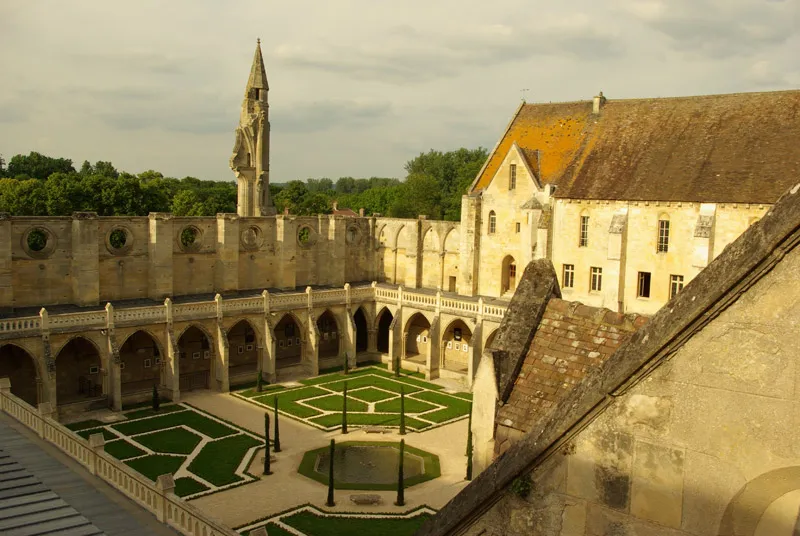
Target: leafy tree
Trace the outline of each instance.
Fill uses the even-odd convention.
[[[27,156],[18,154],[12,157],[8,164],[8,176],[15,177],[21,175],[42,180],[46,179],[53,173],[59,172],[66,173],[71,173],[75,172],[70,159],[48,157],[37,152],[32,152]]]
[[[0,179],[0,211],[23,216],[39,216],[48,215],[47,208],[47,195],[43,182],[35,179],[21,180],[6,178]]]

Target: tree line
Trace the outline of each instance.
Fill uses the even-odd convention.
[[[173,178],[152,170],[134,174],[118,171],[111,162],[99,161],[94,164],[86,161],[76,170],[71,159],[52,157],[32,152],[28,155],[15,155],[7,163],[0,157],[0,211],[14,215],[47,216],[65,216],[77,211],[91,211],[103,216],[142,216],[152,212],[170,212],[179,216],[212,216],[218,213],[236,213],[237,187],[235,181],[201,180],[193,177]],[[329,178],[309,179],[270,184],[270,193],[278,212],[288,208],[291,214],[306,215],[331,213],[334,201],[340,208],[365,209],[366,214],[378,213],[392,217],[414,218],[423,213],[432,219],[460,220],[460,200],[488,156],[488,151],[482,147],[471,150],[463,148],[447,152],[430,150],[406,162],[406,180],[378,177],[364,178],[342,177],[335,181]]]

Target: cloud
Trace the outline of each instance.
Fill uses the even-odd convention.
[[[786,1],[776,0],[756,3],[751,0],[627,0],[620,3],[623,9],[649,27],[668,37],[672,47],[676,50],[716,59],[723,59],[744,54],[748,55],[770,47],[783,44],[800,33],[797,26],[800,19],[800,4],[794,0]]]
[[[308,133],[327,130],[336,127],[358,127],[369,126],[391,115],[392,108],[390,102],[365,102],[341,100],[331,100],[306,104],[294,104],[271,112],[271,128],[280,132],[293,133]]]
[[[370,80],[396,84],[414,84],[458,76],[472,69],[495,67],[539,57],[560,57],[578,61],[616,57],[624,54],[624,48],[616,35],[610,31],[602,30],[586,16],[572,15],[566,18],[541,22],[535,26],[517,26],[497,24],[468,27],[448,35],[433,33],[426,34],[408,26],[401,25],[390,28],[379,46],[343,46],[325,42],[314,45],[299,45],[283,44],[276,48],[272,57],[288,67],[299,69],[319,70],[363,80]]]

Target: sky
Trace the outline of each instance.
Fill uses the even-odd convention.
[[[405,177],[404,164],[422,152],[495,146],[524,95],[528,102],[589,100],[600,91],[609,99],[800,89],[800,0],[482,0],[228,0],[135,0],[1,0],[0,5],[0,156],[36,151],[76,162],[109,160],[120,170],[138,173],[152,168],[168,176],[233,181],[228,164],[257,37],[261,42],[270,85],[271,181],[277,182],[314,177]]]

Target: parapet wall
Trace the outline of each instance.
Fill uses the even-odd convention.
[[[147,217],[99,217],[94,213],[76,213],[69,217],[12,217],[0,214],[0,308],[7,310],[29,306],[68,304],[87,306],[118,300],[137,299],[162,300],[166,297],[265,288],[291,289],[313,285],[341,286],[346,282],[376,280],[374,256],[376,244],[374,218],[359,218],[325,215],[309,217],[286,216],[242,218],[234,214],[219,214],[215,217],[178,217],[165,213],[152,213]],[[194,235],[194,241],[184,238]]]

